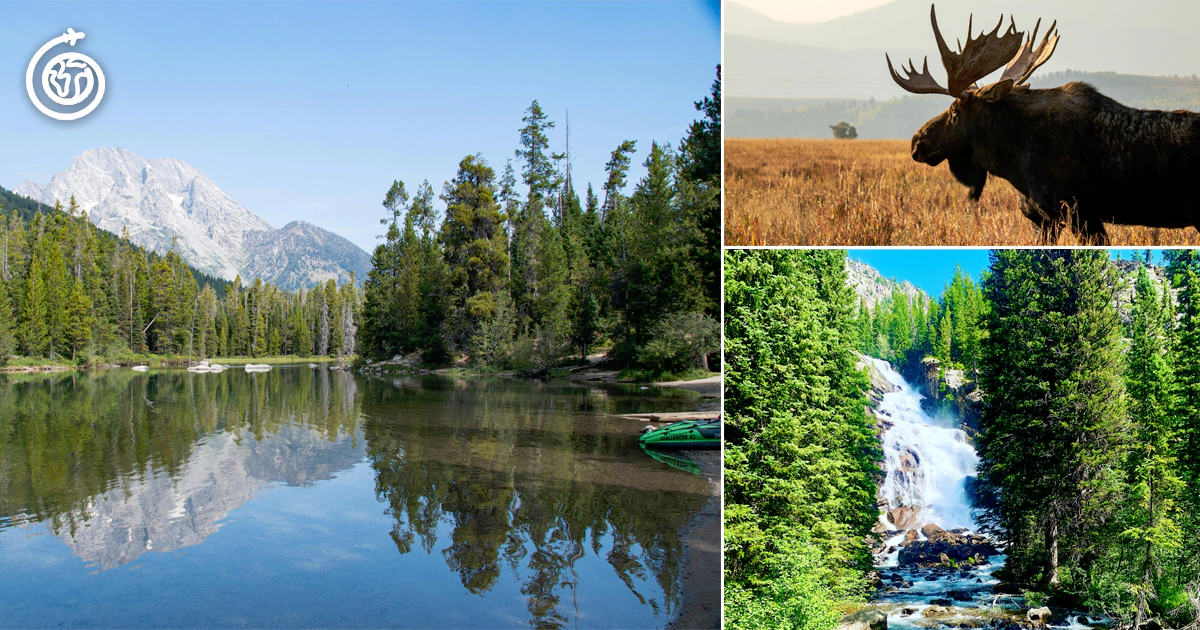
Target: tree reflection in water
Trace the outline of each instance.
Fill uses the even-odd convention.
[[[602,414],[631,411],[601,389],[520,381],[371,380],[362,390],[368,455],[376,473],[376,491],[397,521],[391,535],[401,553],[409,553],[417,541],[428,552],[435,548],[439,522],[452,524],[451,541],[441,552],[467,590],[481,595],[493,587],[506,565],[520,579],[534,627],[559,627],[575,615],[563,612],[580,582],[574,564],[588,552],[604,558],[640,601],[668,614],[677,606],[682,547],[680,531],[707,500],[706,480],[654,463],[637,448],[636,425]],[[663,592],[663,602],[639,593],[637,584],[652,579]]]

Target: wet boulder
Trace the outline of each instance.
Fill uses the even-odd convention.
[[[953,605],[952,600],[945,598],[935,598],[930,600],[931,605],[938,606],[948,607]]]
[[[883,611],[876,608],[866,608],[850,614],[842,618],[839,623],[836,630],[887,630],[887,615]]]
[[[937,536],[948,533],[946,530],[935,524],[930,523],[925,525],[920,528],[921,533],[925,535],[929,539],[933,539]]]
[[[932,605],[923,611],[923,616],[927,618],[936,618],[952,616],[956,613],[953,608],[940,605]]]
[[[882,579],[877,571],[870,571],[863,577],[872,588],[879,588],[882,583]]]
[[[897,560],[901,566],[913,565],[924,566],[940,565],[949,566],[964,564],[984,564],[987,557],[998,553],[996,547],[984,537],[969,534],[963,535],[952,534],[943,530],[929,540],[911,542],[900,549]]]
[[[1047,607],[1039,607],[1041,608],[1030,609],[1027,611],[1025,619],[1036,624],[1044,624],[1049,622],[1052,616],[1051,610]]]
[[[900,506],[888,510],[888,521],[895,527],[901,530],[910,529],[915,523],[920,514],[920,507]]]
[[[961,590],[951,590],[947,592],[947,595],[950,599],[958,601],[969,601],[973,599],[972,595],[969,592]]]

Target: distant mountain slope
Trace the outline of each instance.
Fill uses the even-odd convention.
[[[170,158],[147,159],[125,149],[111,147],[85,151],[73,160],[68,170],[55,174],[46,185],[26,181],[15,187],[15,192],[49,205],[61,200],[65,206],[72,195],[94,224],[118,235],[127,229],[131,241],[162,253],[174,245],[187,262],[206,273],[231,280],[240,273],[245,279],[262,278],[289,289],[305,287],[332,278],[345,281],[353,271],[361,281],[369,267],[369,254],[344,239],[308,223],[298,230],[295,223],[277,231],[269,223],[228,196],[207,176],[182,160]]]
[[[365,251],[344,238],[307,222],[294,221],[279,229],[246,233],[246,251],[250,253],[243,269],[243,275],[252,278],[259,278],[285,288],[292,289],[311,286],[314,282],[335,279],[339,284],[348,280],[351,272],[361,284],[371,267],[371,258]]]
[[[728,97],[725,102],[726,137],[735,138],[771,138],[775,137],[832,138],[829,126],[845,120],[855,126],[859,137],[865,139],[908,138],[926,121],[946,108],[951,100],[947,97],[914,95],[884,101],[847,99],[763,99]],[[1187,109],[1200,112],[1200,78],[1162,77],[1066,71],[1034,77],[1030,84],[1037,88],[1055,87],[1073,81],[1087,81],[1109,97],[1132,107],[1159,109]]]
[[[853,288],[860,302],[865,303],[872,313],[880,302],[891,298],[894,290],[898,288],[905,295],[911,298],[925,293],[907,280],[899,281],[895,279],[883,277],[875,268],[861,261],[848,257],[846,261],[847,285]]]
[[[728,34],[725,38],[724,76],[727,98],[858,99],[888,99],[908,94],[894,83],[888,73],[883,50],[856,50],[846,51],[794,43],[784,43]],[[915,57],[920,65],[921,55],[930,54],[919,49],[888,50],[893,60]],[[936,64],[936,58],[931,60],[931,68]]]

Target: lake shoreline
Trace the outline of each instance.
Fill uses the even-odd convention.
[[[262,357],[223,357],[203,359],[199,358],[150,356],[127,361],[109,362],[101,358],[99,363],[78,365],[74,364],[50,363],[27,365],[10,365],[0,366],[0,373],[42,373],[79,370],[92,370],[129,368],[141,365],[157,368],[180,368],[195,365],[202,361],[239,367],[247,364],[258,363],[276,365],[282,365],[316,363],[337,363],[338,357],[300,357],[292,355],[279,355]]]

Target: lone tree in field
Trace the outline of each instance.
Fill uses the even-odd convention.
[[[857,138],[857,132],[855,127],[844,121],[842,121],[835,125],[830,126],[833,132],[835,139],[853,139]]]

